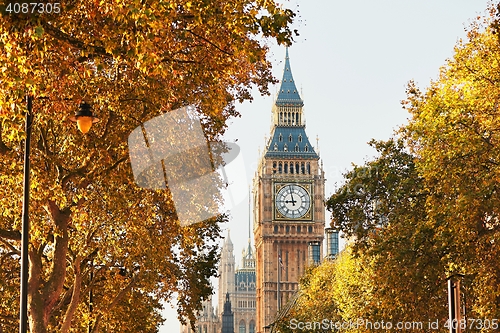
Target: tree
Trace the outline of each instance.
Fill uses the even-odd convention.
[[[275,323],[276,327],[273,331],[287,333],[299,331],[304,332],[333,332],[337,331],[348,332],[362,332],[361,327],[356,331],[356,326],[368,311],[372,311],[369,307],[370,301],[372,284],[370,279],[369,266],[363,264],[363,259],[359,256],[354,256],[351,248],[347,247],[335,260],[325,260],[320,265],[310,267],[301,279],[299,291],[293,304],[287,304],[284,308],[288,310]]]
[[[446,303],[446,276],[442,261],[446,257],[447,251],[435,238],[435,231],[428,221],[426,209],[427,190],[415,164],[415,157],[406,150],[403,140],[392,139],[386,142],[369,142],[381,155],[362,166],[354,166],[352,170],[345,175],[346,182],[327,202],[327,207],[332,213],[332,225],[346,233],[352,243],[354,254],[362,257],[363,264],[369,266],[371,273],[369,279],[376,282],[371,291],[371,305],[367,311],[358,315],[372,321],[409,322],[416,321],[427,322],[432,319],[446,320],[446,308],[441,305]]]
[[[404,132],[409,141],[409,146],[418,158],[417,165],[429,194],[426,203],[429,220],[436,233],[436,239],[447,247],[446,265],[448,274],[459,273],[465,274],[467,278],[464,284],[467,288],[470,316],[477,318],[496,318],[500,313],[500,293],[497,287],[500,282],[500,266],[495,258],[500,254],[499,249],[500,224],[498,219],[500,199],[498,188],[499,160],[499,115],[498,107],[500,92],[498,85],[500,79],[497,60],[500,53],[500,44],[495,32],[494,7],[490,6],[490,17],[474,22],[468,32],[468,40],[459,43],[455,49],[455,54],[440,71],[439,77],[422,93],[413,83],[408,86],[408,97],[404,104],[412,117]]]
[[[158,115],[181,106],[194,105],[201,118],[207,141],[217,141],[225,130],[227,118],[238,115],[233,102],[251,99],[250,88],[255,84],[262,93],[268,93],[268,84],[274,82],[266,56],[265,40],[274,39],[279,43],[291,44],[292,38],[291,24],[295,14],[268,1],[84,1],[60,2],[60,11],[51,13],[1,15],[0,20],[0,170],[0,279],[1,300],[0,326],[7,332],[15,331],[18,303],[19,241],[22,165],[23,158],[21,144],[24,137],[25,95],[34,96],[34,118],[32,160],[29,304],[30,332],[37,333],[49,331],[80,332],[84,326],[96,332],[101,328],[112,331],[157,331],[160,300],[168,300],[178,292],[179,316],[194,320],[194,312],[200,308],[201,300],[211,294],[208,278],[216,274],[218,223],[228,219],[222,216],[184,227],[179,224],[169,191],[140,189],[136,186],[128,160],[127,137],[134,128]],[[91,101],[101,121],[85,137],[67,124],[68,113],[81,100]],[[121,326],[120,321],[132,317],[148,318],[139,329],[133,325]]]

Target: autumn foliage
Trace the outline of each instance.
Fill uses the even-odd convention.
[[[254,85],[263,93],[268,93],[268,84],[274,81],[266,55],[266,41],[290,44],[293,36],[290,26],[295,14],[268,1],[132,1],[62,1],[59,14],[5,15],[0,16],[0,248],[0,332],[15,332],[18,326],[19,292],[19,257],[22,191],[24,123],[26,111],[25,96],[32,95],[34,115],[31,161],[29,317],[31,333],[100,331],[115,332],[156,332],[161,319],[159,313],[162,301],[171,299],[177,293],[180,316],[191,320],[202,299],[211,293],[208,278],[216,274],[215,266],[218,260],[219,223],[227,219],[223,216],[184,227],[179,224],[169,191],[141,189],[135,185],[128,156],[127,139],[133,129],[156,116],[182,106],[193,105],[201,118],[207,140],[216,142],[225,130],[227,118],[238,115],[233,102],[251,99],[250,90]],[[67,120],[81,100],[89,101],[100,120],[85,137]]]

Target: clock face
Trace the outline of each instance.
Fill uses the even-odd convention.
[[[287,184],[282,187],[278,192],[275,200],[276,206],[278,210],[284,217],[293,219],[302,217],[309,211],[311,203],[309,193],[301,186],[294,184]]]

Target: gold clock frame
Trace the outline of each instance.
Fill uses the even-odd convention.
[[[306,221],[308,222],[313,220],[314,204],[314,198],[312,194],[313,192],[313,186],[312,182],[295,182],[292,181],[288,182],[275,182],[273,192],[273,201],[272,199],[273,204],[274,220],[279,221]],[[279,211],[276,205],[276,197],[278,192],[284,187],[290,185],[296,185],[301,187],[305,189],[309,196],[310,200],[310,204],[309,209],[306,214],[299,218],[291,218],[283,216]]]

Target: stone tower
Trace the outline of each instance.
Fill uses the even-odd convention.
[[[325,221],[324,204],[324,173],[319,161],[319,156],[306,135],[303,108],[304,104],[293,80],[287,48],[283,77],[277,98],[272,109],[272,124],[270,136],[263,155],[260,159],[253,186],[254,206],[254,235],[256,250],[257,324],[256,333],[268,332],[277,312],[298,289],[298,282],[306,267],[321,260]]]
[[[230,232],[228,229],[228,233],[223,246],[221,254],[221,258],[218,272],[219,276],[218,305],[218,311],[222,313],[226,294],[228,294],[232,303],[234,301],[235,281],[235,264],[234,247],[230,237]]]

